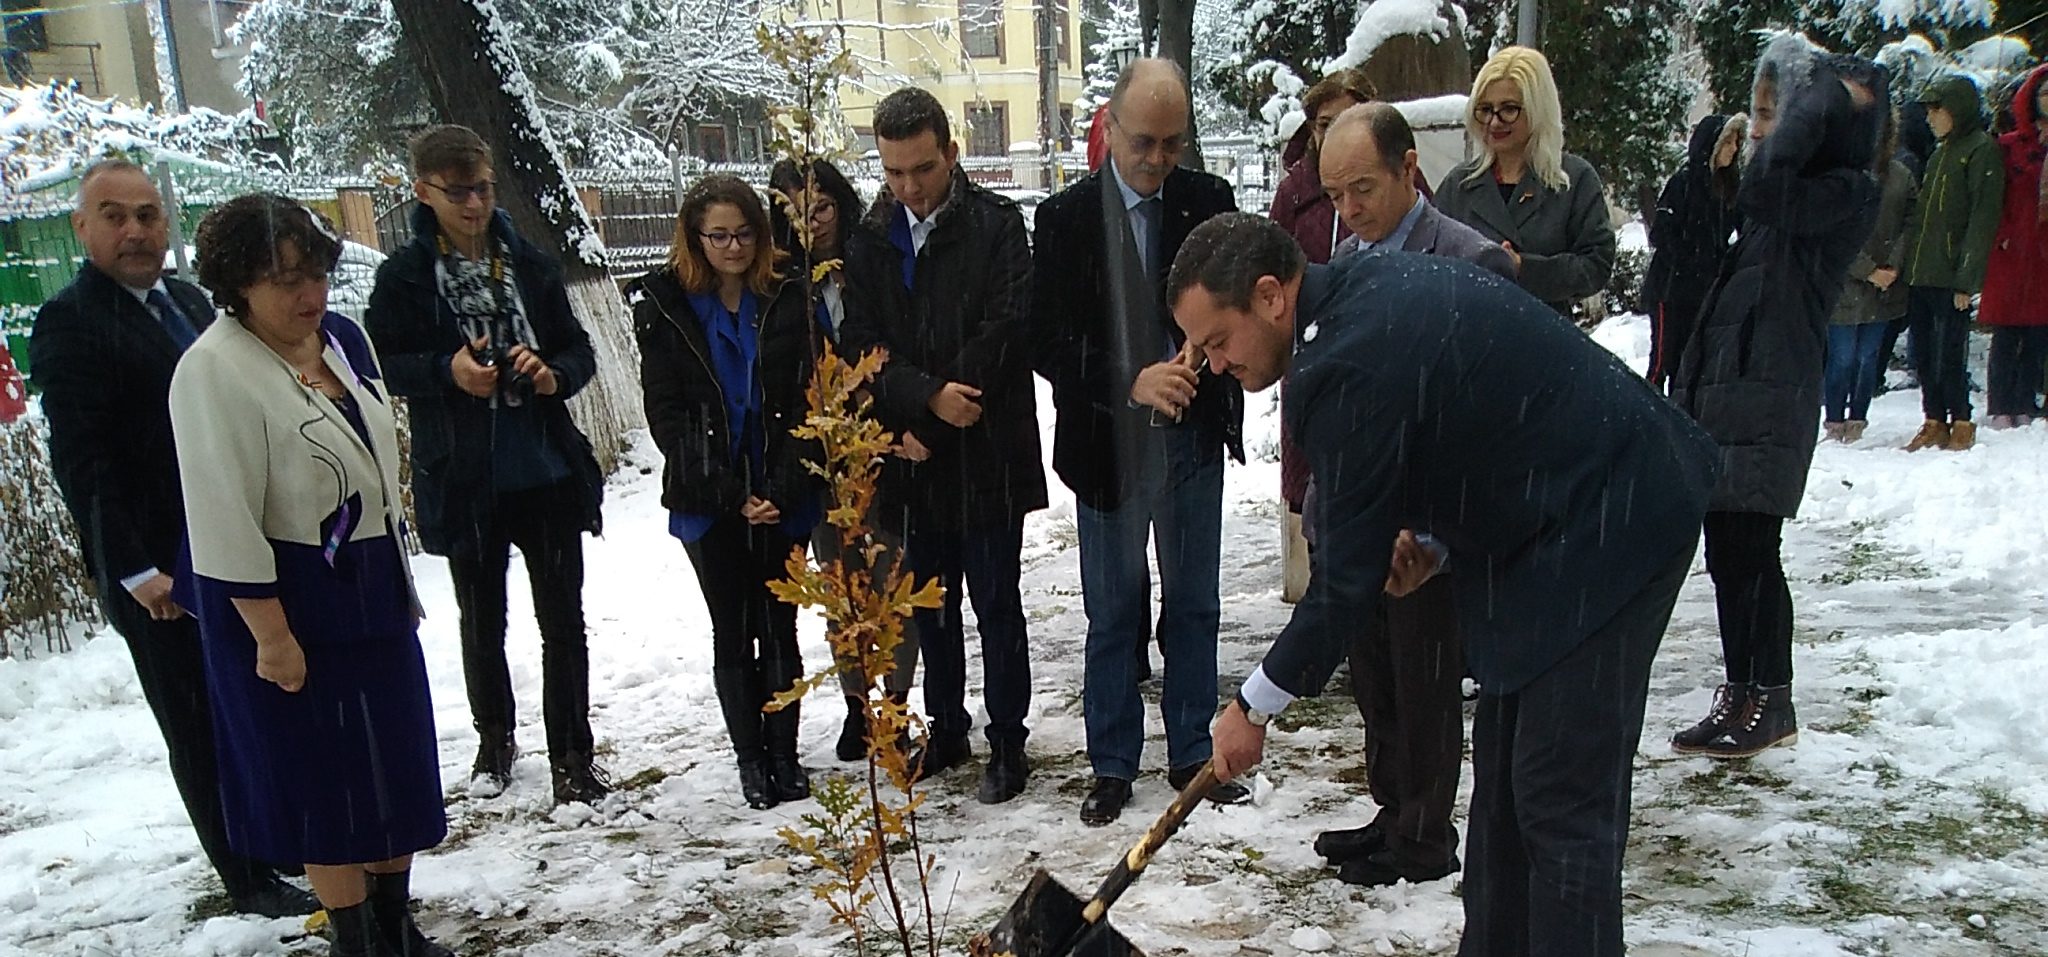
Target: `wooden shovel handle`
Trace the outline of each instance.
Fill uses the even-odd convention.
[[[1083,921],[1091,925],[1099,922],[1107,910],[1138,877],[1148,865],[1156,852],[1191,814],[1194,809],[1218,783],[1212,762],[1205,762],[1197,775],[1176,797],[1167,809],[1108,875],[1083,910]]]

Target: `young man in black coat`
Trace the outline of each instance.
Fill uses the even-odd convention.
[[[881,492],[886,506],[908,509],[906,560],[916,578],[937,577],[947,590],[943,609],[919,611],[916,621],[926,665],[925,698],[932,735],[922,758],[924,775],[936,774],[969,758],[964,637],[960,609],[962,581],[972,593],[981,638],[990,754],[978,798],[997,804],[1021,793],[1029,773],[1024,748],[1031,687],[1028,641],[1020,590],[1023,516],[1047,505],[1036,417],[1028,323],[1031,265],[1023,218],[1015,204],[967,180],[943,108],[927,91],[906,87],[882,99],[873,117],[887,188],[860,227],[867,236],[847,246],[847,310],[841,338],[849,356],[884,347],[890,358],[873,387],[877,413],[899,439],[908,461],[885,472]]]
[[[72,224],[89,257],[73,281],[40,309],[31,337],[30,357],[48,426],[52,470],[81,537],[80,547],[109,622],[128,644],[143,692],[164,737],[175,782],[201,846],[238,911],[274,917],[312,913],[320,905],[311,895],[280,880],[271,865],[236,854],[229,845],[221,804],[211,711],[196,621],[171,598],[173,575],[182,571],[186,523],[168,407],[169,385],[177,360],[216,315],[204,293],[191,284],[162,277],[170,212],[143,168],[124,160],[106,160],[85,171]]]
[[[424,130],[410,145],[415,179],[414,240],[381,265],[365,319],[392,392],[408,399],[415,508],[424,550],[447,557],[457,598],[467,691],[480,742],[473,773],[498,790],[508,784],[516,756],[515,707],[505,652],[507,550],[516,544],[525,557],[543,646],[543,708],[555,800],[596,801],[609,787],[592,758],[581,535],[600,532],[603,479],[587,440],[572,422],[566,402],[596,374],[592,343],[571,312],[558,263],[513,231],[509,217],[496,208],[490,151],[474,132],[456,125]]]
[[[1119,79],[1101,122],[1110,123],[1110,162],[1048,200],[1038,209],[1034,248],[1036,274],[1061,279],[1034,285],[1033,318],[1039,341],[1038,369],[1052,382],[1057,413],[1053,467],[1076,495],[1084,603],[1089,621],[1083,694],[1089,756],[1096,781],[1079,809],[1083,823],[1096,827],[1114,821],[1129,801],[1143,746],[1145,721],[1137,681],[1154,629],[1147,541],[1157,535],[1161,583],[1157,636],[1166,661],[1161,710],[1167,734],[1168,784],[1178,791],[1211,756],[1207,723],[1217,702],[1217,649],[1224,454],[1242,462],[1242,393],[1235,380],[1206,370],[1181,355],[1183,338],[1162,301],[1166,269],[1190,230],[1212,216],[1237,209],[1231,187],[1219,177],[1177,165],[1187,137],[1190,103],[1186,84],[1172,60],[1136,60]],[[1210,799],[1231,804],[1249,797],[1241,785],[1220,786]]]
[[[1350,257],[1327,267],[1310,267],[1287,233],[1260,217],[1230,213],[1194,230],[1174,264],[1167,289],[1177,320],[1210,363],[1256,392],[1292,369],[1284,413],[1308,456],[1317,494],[1308,519],[1318,530],[1318,567],[1292,619],[1212,729],[1218,777],[1232,779],[1259,762],[1269,716],[1324,685],[1358,622],[1371,617],[1385,592],[1411,592],[1435,565],[1400,529],[1431,534],[1446,544],[1460,567],[1453,585],[1468,662],[1484,689],[1473,727],[1474,790],[1463,894],[1467,917],[1462,956],[1618,957],[1622,952],[1621,868],[1629,818],[1630,774],[1642,722],[1651,664],[1691,561],[1716,468],[1712,441],[1617,359],[1521,289],[1466,262],[1399,252]]]

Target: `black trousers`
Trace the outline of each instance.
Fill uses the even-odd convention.
[[[735,514],[718,520],[697,542],[685,543],[712,621],[714,677],[735,752],[748,759],[763,752],[767,723],[760,709],[768,697],[791,686],[802,670],[796,627],[797,607],[778,600],[767,587],[769,582],[786,578],[785,564],[795,543],[775,525],[752,525]],[[794,717],[798,712],[789,709],[784,715]]]
[[[189,616],[173,622],[158,622],[117,583],[104,592],[102,606],[112,626],[126,640],[146,700],[164,738],[172,776],[203,851],[231,897],[252,891],[256,882],[273,875],[269,865],[235,853],[230,846],[220,792],[213,722],[197,622]]]
[[[795,606],[780,601],[768,590],[767,583],[787,577],[785,565],[794,543],[774,525],[753,525],[736,516],[717,521],[698,541],[685,544],[712,619],[714,669],[747,669],[764,660],[798,662]]]
[[[1972,420],[1967,369],[1968,313],[1954,306],[1954,291],[1949,289],[1915,286],[1908,291],[1914,307],[1910,311],[1913,356],[1923,398],[1923,411],[1926,419],[1946,423]]]
[[[964,583],[976,613],[984,670],[984,703],[990,719],[984,735],[993,743],[1022,745],[1029,733],[1024,723],[1031,695],[1031,672],[1026,622],[1021,601],[1022,516],[962,531],[910,530],[905,554],[906,562],[919,581],[935,577],[946,591],[942,609],[919,609],[914,615],[925,666],[925,705],[934,736],[965,735],[972,723],[965,706],[966,674],[962,589]]]
[[[1451,822],[1462,768],[1464,735],[1462,685],[1464,666],[1451,578],[1437,576],[1406,597],[1382,602],[1380,614],[1356,635],[1350,653],[1351,688],[1367,730],[1369,790],[1379,810],[1374,822],[1387,836],[1389,849],[1403,862],[1427,868],[1453,859],[1459,838]]]
[[[2040,416],[2042,412],[2039,397],[2044,368],[2048,363],[2048,326],[1996,326],[1992,331],[1987,377],[1987,414]]]
[[[588,763],[593,747],[589,710],[587,635],[581,595],[584,577],[579,492],[557,487],[500,495],[494,524],[483,531],[483,548],[479,554],[449,556],[449,567],[459,611],[466,688],[476,731],[487,740],[510,737],[516,725],[516,709],[506,657],[508,548],[516,545],[524,556],[542,647],[543,713],[551,765],[566,768]]]
[[[1793,606],[1781,560],[1782,518],[1757,513],[1709,512],[1704,521],[1706,565],[1715,586],[1717,611],[1728,681],[1774,687],[1786,685],[1792,681]]]
[[[1459,957],[1621,957],[1623,950],[1621,874],[1630,816],[1632,762],[1638,746],[1652,664],[1692,558],[1694,541],[1689,543],[1614,616],[1548,671],[1514,693],[1481,696],[1473,731],[1474,788],[1462,892],[1466,919]]]

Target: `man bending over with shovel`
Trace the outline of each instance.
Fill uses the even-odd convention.
[[[1612,355],[1518,287],[1466,262],[1399,252],[1350,257],[1330,266],[1309,266],[1288,233],[1261,216],[1226,213],[1195,228],[1176,257],[1166,289],[1176,320],[1213,369],[1235,375],[1248,391],[1264,390],[1292,369],[1283,415],[1308,459],[1318,493],[1311,521],[1321,535],[1309,590],[1269,652],[1213,726],[1215,772],[1225,782],[1260,763],[1268,718],[1326,683],[1358,621],[1370,620],[1389,584],[1410,589],[1433,570],[1434,558],[1399,531],[1426,532],[1446,544],[1461,568],[1454,585],[1468,664],[1483,688],[1472,737],[1474,781],[1463,898],[1467,918],[1460,956],[1617,957],[1623,953],[1620,875],[1629,817],[1631,761],[1640,735],[1651,665],[1694,552],[1719,458],[1712,440]]]

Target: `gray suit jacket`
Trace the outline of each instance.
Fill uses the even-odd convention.
[[[1517,281],[1517,272],[1513,259],[1501,246],[1469,226],[1444,214],[1433,204],[1425,203],[1421,213],[1402,247],[1402,251],[1460,259],[1484,268],[1512,282]],[[1363,242],[1355,235],[1346,238],[1339,245],[1333,260],[1358,251]]]

